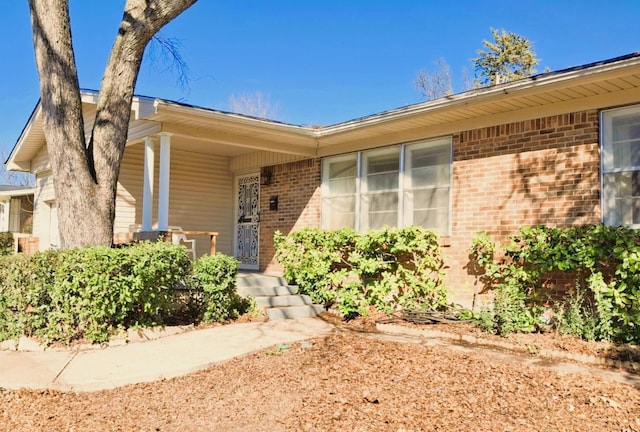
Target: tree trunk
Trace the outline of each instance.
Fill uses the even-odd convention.
[[[100,86],[95,122],[87,141],[85,134],[81,99],[71,35],[68,0],[29,0],[36,62],[40,80],[43,124],[51,166],[57,204],[61,247],[68,248],[89,245],[111,245],[113,241],[113,230],[117,184],[120,166],[125,147],[133,94],[145,47],[151,38],[166,24],[198,0],[127,0],[123,16]]]

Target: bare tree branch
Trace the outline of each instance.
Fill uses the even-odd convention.
[[[151,65],[158,70],[165,72],[169,72],[175,76],[178,84],[184,91],[190,91],[191,72],[186,61],[182,55],[182,45],[179,39],[166,37],[159,31],[150,41],[146,52]]]
[[[271,104],[270,95],[265,95],[260,91],[253,93],[241,94],[237,96],[233,95],[229,96],[229,111],[255,117],[274,120],[279,116],[279,103]]]
[[[433,63],[436,67],[435,71],[430,73],[424,69],[420,70],[416,78],[415,85],[416,89],[421,93],[426,100],[434,100],[453,93],[451,79],[450,68],[445,59],[440,58]]]

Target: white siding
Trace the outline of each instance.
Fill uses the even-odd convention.
[[[31,171],[36,174],[42,172],[46,171],[51,169],[50,164],[48,153],[46,146],[40,150],[34,158],[31,163]]]
[[[233,177],[230,171],[228,158],[192,153],[185,151],[172,149],[171,156],[171,168],[169,214],[169,225],[181,226],[184,230],[215,231],[219,233],[217,245],[217,250],[228,255],[233,254],[232,242],[233,222]],[[209,252],[209,238],[200,237],[196,243],[198,256]]]
[[[169,212],[169,225],[181,227],[185,230],[219,232],[217,250],[229,255],[233,254],[233,178],[229,166],[229,158],[200,154],[178,149],[171,148],[171,178]],[[114,232],[128,232],[130,224],[141,224],[142,212],[142,199],[144,148],[143,144],[135,144],[126,147],[121,166],[116,201],[116,215],[114,223]],[[37,173],[34,209],[33,236],[40,237],[41,249],[49,245],[49,235],[50,205],[55,197],[50,169]],[[156,149],[153,221],[157,221],[157,212],[159,147],[156,143]],[[205,237],[198,237],[196,242],[198,257],[209,252],[209,239]],[[44,148],[33,161],[43,168],[48,168],[48,154]]]
[[[202,154],[171,148],[171,167],[169,213],[169,226],[179,226],[185,230],[200,231],[219,231],[217,250],[226,254],[232,254],[233,208],[233,178],[230,171],[228,158]],[[130,224],[141,224],[144,148],[143,144],[136,144],[126,148],[121,168],[115,222],[116,232],[127,232]],[[153,221],[157,222],[157,214],[159,146],[156,144]],[[209,237],[198,237],[196,243],[198,257],[209,252]]]

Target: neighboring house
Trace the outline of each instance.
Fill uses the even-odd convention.
[[[35,189],[31,187],[8,185],[0,185],[0,232],[27,233],[32,233],[33,211],[33,205]]]
[[[32,234],[34,193],[36,188],[23,186],[7,185],[0,185],[0,232],[13,232],[15,241],[15,251],[21,250],[32,249],[33,242],[30,242],[29,247],[25,241],[21,240],[21,247],[19,248],[19,238],[28,237]]]
[[[396,226],[415,224],[439,230],[447,257],[448,283],[458,299],[469,299],[476,292],[475,279],[467,270],[471,240],[479,230],[504,239],[523,225],[565,226],[590,223],[636,226],[640,223],[640,53],[634,54],[428,101],[326,127],[296,126],[146,97],[134,98],[128,141],[121,168],[115,226],[116,232],[127,232],[131,224],[140,224],[144,230],[165,229],[169,226],[219,232],[218,250],[238,257],[244,268],[273,272],[280,270],[273,258],[273,234],[277,229],[285,233],[306,226],[330,228],[349,227],[362,231],[387,225]],[[37,105],[7,162],[9,169],[36,173],[34,235],[41,238],[41,248],[54,243],[55,197],[42,126],[41,105]],[[82,92],[87,129],[91,129],[97,94]],[[198,254],[207,253],[209,243],[204,239],[197,241]]]

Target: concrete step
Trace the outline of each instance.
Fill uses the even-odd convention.
[[[300,306],[311,305],[313,304],[310,297],[306,295],[276,295],[274,296],[258,296],[254,297],[258,306],[263,307],[277,307]]]
[[[310,297],[306,295],[299,295],[297,286],[288,285],[287,281],[283,277],[262,274],[258,273],[248,273],[244,272],[238,274],[236,287],[238,294],[245,297],[254,297],[259,307],[263,307],[269,320],[291,319],[316,316],[324,310],[323,306],[313,304]]]
[[[314,317],[324,311],[324,307],[320,305],[306,305],[304,306],[273,307],[265,309],[267,315],[270,320],[293,319],[307,317]]]
[[[287,285],[287,281],[283,277],[263,274],[257,273],[252,273],[240,272],[237,277],[237,287],[254,287],[258,286],[267,287]]]
[[[247,285],[243,286],[237,286],[237,291],[239,295],[247,297],[248,296],[254,297],[275,296],[284,296],[293,295],[297,294],[298,290],[297,286],[286,285],[264,286],[250,286]]]

